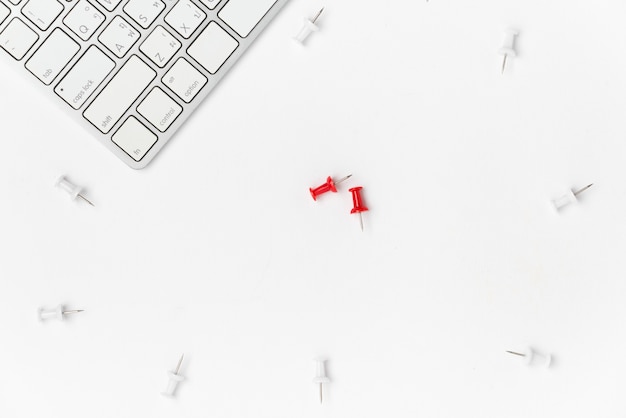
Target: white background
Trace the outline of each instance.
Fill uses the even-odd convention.
[[[38,82],[1,69],[0,234],[0,417],[255,417],[625,417],[626,215],[626,54],[623,1],[535,0],[451,0],[323,3],[293,0],[150,166],[141,172],[129,169],[31,87]],[[528,368],[504,350],[523,350],[526,344],[555,356],[553,369]],[[519,28],[518,55],[501,75],[498,53],[506,27]],[[87,310],[65,322],[37,322],[37,308],[59,304]],[[72,201],[52,184],[61,173],[83,186],[96,207]],[[304,16],[312,16],[322,5],[327,7],[306,49],[291,42]],[[329,378],[323,407],[318,404],[312,357],[327,355]],[[550,206],[550,199],[593,182],[594,186],[559,215]],[[159,396],[183,351],[182,383],[175,401]],[[307,188],[351,173],[338,193],[311,200]],[[365,231],[361,233],[347,188],[363,185]]]

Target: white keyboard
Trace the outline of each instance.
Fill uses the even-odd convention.
[[[108,148],[131,167],[138,169],[146,166],[248,47],[288,0],[0,0],[0,55],[8,64],[27,71],[36,84],[69,112]]]

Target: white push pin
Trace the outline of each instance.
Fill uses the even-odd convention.
[[[77,197],[80,198],[92,206],[95,205],[87,199],[81,194],[82,188],[74,184],[68,180],[64,175],[58,178],[55,184],[55,186],[60,188],[65,191],[69,194],[72,200],[75,200]]]
[[[83,310],[65,310],[63,305],[58,305],[55,309],[49,310],[44,308],[40,308],[38,312],[39,318],[42,321],[49,319],[54,319],[63,320],[65,315],[69,315],[85,311]]]
[[[316,374],[312,382],[319,385],[319,393],[320,405],[323,401],[323,383],[330,383],[330,379],[326,376],[325,363],[326,359],[321,358],[314,359],[315,365],[315,370]]]
[[[185,378],[179,374],[180,368],[184,357],[184,353],[180,359],[176,368],[175,372],[168,372],[169,377],[169,381],[166,390],[161,394],[169,397],[174,397],[178,384],[184,380]]]
[[[577,196],[581,193],[590,188],[594,184],[592,183],[579,190],[574,192],[570,189],[567,193],[563,195],[558,198],[551,200],[556,209],[559,210],[568,205],[572,203],[577,202]]]
[[[549,368],[552,362],[552,358],[551,354],[543,354],[535,351],[529,347],[522,353],[511,351],[506,352],[518,356],[524,357],[524,361],[527,366],[536,365],[545,368]]]
[[[498,53],[503,56],[503,60],[501,72],[504,73],[507,59],[508,56],[514,57],[516,56],[515,45],[515,39],[519,32],[513,29],[507,29],[505,32],[505,36],[503,46],[499,49]]]
[[[304,42],[312,32],[316,32],[319,31],[319,27],[315,23],[323,11],[324,9],[323,7],[312,20],[307,19],[309,18],[304,18],[303,26],[297,35],[293,39],[299,43],[304,45]]]

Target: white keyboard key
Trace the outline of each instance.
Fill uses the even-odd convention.
[[[75,109],[79,109],[100,85],[115,67],[115,63],[99,49],[96,46],[92,45],[70,70],[54,89],[55,93],[59,96]]]
[[[156,72],[135,55],[133,55],[87,108],[83,115],[88,120],[103,133],[108,133],[146,88],[156,76]]]
[[[60,14],[63,10],[63,5],[55,0],[29,0],[22,9],[22,13],[34,24],[40,29],[46,31],[52,23]]]
[[[157,136],[138,121],[135,117],[131,116],[124,122],[120,128],[112,137],[112,141],[115,143],[131,157],[136,161],[140,161],[143,157],[157,141]]]
[[[185,39],[189,38],[202,22],[206,18],[206,14],[196,6],[190,0],[180,0],[166,16],[165,21]]]
[[[227,59],[239,45],[238,42],[215,22],[210,22],[206,29],[202,32],[188,49],[188,53],[210,73],[215,74]]]
[[[159,0],[130,0],[122,9],[136,22],[143,28],[146,29],[151,25],[158,16],[165,8],[165,4]]]
[[[231,0],[219,11],[218,16],[238,34],[242,37],[247,37],[254,28],[276,2],[276,0]]]
[[[220,0],[200,0],[206,7],[212,10],[213,9],[219,4]]]
[[[0,25],[10,14],[10,9],[4,5],[5,4],[0,3]]]
[[[18,5],[21,1],[22,0],[8,0],[14,5]]]
[[[104,45],[119,58],[122,58],[138,40],[140,36],[139,32],[134,29],[131,25],[122,18],[116,15],[107,28],[102,32],[98,38],[100,42]]]
[[[37,41],[40,37],[18,18],[14,18],[0,34],[0,46],[16,59],[21,60]]]
[[[179,105],[158,87],[155,87],[148,95],[138,107],[136,110],[161,132],[165,132],[169,127],[182,112],[183,108]]]
[[[62,30],[57,28],[51,34],[42,44],[26,63],[25,66],[30,71],[46,85],[50,85],[61,71],[80,50],[80,46],[66,34]]]
[[[163,77],[162,80],[165,85],[169,88],[180,98],[187,103],[190,103],[197,94],[208,81],[204,76],[183,58],[181,57]]]
[[[106,10],[110,11],[114,10],[121,1],[122,0],[97,0]]]
[[[161,26],[157,26],[153,32],[146,39],[139,49],[159,67],[163,68],[180,48],[181,44],[166,30]]]
[[[85,0],[80,0],[72,10],[67,15],[63,20],[63,22],[67,27],[84,41],[88,40],[93,34],[105,21],[105,16],[89,3]]]

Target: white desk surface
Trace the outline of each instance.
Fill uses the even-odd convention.
[[[142,172],[130,170],[32,88],[30,81],[5,69],[0,80],[2,126],[0,232],[0,362],[0,416],[10,418],[42,416],[58,418],[286,417],[624,417],[626,360],[626,262],[626,50],[623,1],[453,0],[324,3],[293,0],[152,164]],[[504,350],[522,350],[527,344],[556,356],[553,369],[530,369]],[[85,186],[96,208],[71,201],[52,185],[60,173]],[[38,323],[36,309],[61,303],[87,311],[64,323]],[[306,17],[325,5],[318,32],[303,50],[290,40]],[[354,174],[338,193],[313,202],[307,191],[330,175],[338,177]],[[502,32],[511,26],[519,29],[518,55],[500,75]],[[550,198],[593,182],[578,204],[557,215],[550,205]],[[186,357],[181,373],[187,377],[175,401],[159,396],[183,351]],[[325,405],[318,406],[312,357],[329,356]],[[364,214],[365,232],[360,231],[347,187],[361,185],[370,211]]]

